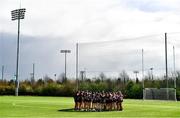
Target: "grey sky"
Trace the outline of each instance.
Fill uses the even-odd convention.
[[[27,9],[25,18],[21,23],[21,41],[20,76],[23,78],[28,78],[31,71],[31,63],[36,63],[36,76],[41,77],[46,74],[52,77],[55,73],[59,74],[63,72],[64,60],[63,55],[59,53],[60,49],[68,48],[72,50],[72,52],[69,56],[69,62],[68,71],[74,76],[75,69],[74,64],[75,60],[74,55],[75,45],[76,41],[80,43],[91,42],[109,41],[116,40],[122,40],[124,46],[123,50],[127,49],[132,50],[131,48],[134,47],[133,51],[140,50],[143,48],[150,49],[147,47],[153,46],[154,49],[159,47],[158,44],[162,42],[161,38],[163,38],[164,32],[170,33],[172,37],[169,46],[175,45],[178,53],[179,48],[178,39],[179,34],[174,35],[170,32],[180,32],[180,0],[104,0],[37,0],[22,0],[21,6]],[[0,3],[0,30],[1,34],[0,45],[1,58],[0,65],[4,64],[6,67],[6,77],[12,77],[15,71],[15,58],[17,26],[17,22],[11,21],[10,11],[19,8],[19,0],[2,0]],[[122,68],[112,68],[119,62],[116,60],[111,60],[118,57],[118,55],[114,56],[113,55],[107,57],[101,52],[102,57],[94,60],[94,65],[92,68],[103,70],[102,68],[106,67],[106,70],[119,71],[125,67],[131,70],[138,68],[139,70],[139,65],[138,65],[131,69],[125,62]],[[146,62],[156,63],[155,64],[160,62],[155,59],[150,59]],[[130,61],[129,59],[130,67],[139,60]],[[160,38],[156,36],[151,38],[151,34],[159,34]],[[154,54],[158,56],[163,55],[161,51]],[[92,65],[87,58],[84,63]],[[150,37],[143,37],[144,41],[141,39],[135,37],[148,36]],[[108,43],[111,51],[111,43],[115,43],[114,41]],[[127,55],[130,55],[132,52],[127,51]],[[90,47],[89,49],[97,50],[94,48]],[[100,66],[98,60],[102,62]],[[125,51],[121,51],[121,53],[126,53]],[[93,51],[92,55],[96,55]],[[89,67],[81,67],[85,69]],[[128,56],[126,60],[131,57]],[[180,67],[178,64],[176,68]],[[131,41],[125,41],[129,39]],[[172,52],[171,48],[169,52]],[[177,53],[177,59],[179,57]],[[150,64],[147,68],[151,66]]]

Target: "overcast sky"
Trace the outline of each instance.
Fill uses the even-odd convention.
[[[180,32],[180,0],[21,0],[21,7],[26,9],[25,19],[21,23],[21,28],[20,75],[21,79],[29,77],[32,70],[32,63],[36,63],[36,74],[37,78],[41,77],[47,74],[52,77],[55,73],[58,75],[63,72],[64,62],[64,56],[60,53],[60,49],[71,49],[72,53],[68,55],[68,71],[73,77],[75,73],[75,43],[87,43],[80,45],[80,68],[81,70],[85,68],[91,71],[119,71],[125,69],[131,71],[135,69],[140,70],[141,68],[141,49],[143,48],[152,53],[147,53],[146,62],[146,68],[154,67],[154,69],[159,68],[164,69],[164,61],[163,44],[164,33],[167,32],[170,39],[169,44],[169,60],[172,60],[171,56],[172,50],[172,45],[175,45],[177,53],[180,47],[179,47],[178,41],[180,34],[175,32]],[[0,65],[5,65],[5,74],[6,78],[12,78],[15,72],[16,47],[17,27],[17,21],[11,21],[11,11],[20,7],[20,0],[1,0],[0,3],[0,47]],[[111,42],[101,43],[101,45],[87,42],[100,42],[103,41],[109,41]],[[172,68],[172,62],[169,62],[169,67]],[[177,64],[177,70],[180,66]],[[134,53],[137,57],[132,56]],[[177,63],[179,56],[177,55]],[[128,55],[126,59],[124,55]],[[119,41],[113,41],[115,40],[121,40]],[[128,60],[126,62],[122,60]],[[104,47],[100,49],[99,47]]]

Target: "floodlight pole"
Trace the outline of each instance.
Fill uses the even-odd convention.
[[[134,72],[136,77],[137,80],[138,78],[137,73],[138,75],[139,71],[135,70]]]
[[[150,71],[151,69],[151,78],[153,81],[153,68],[151,66]]]
[[[56,78],[57,74],[54,74],[54,78],[55,82],[57,81]]]
[[[71,51],[69,50],[60,50],[62,51],[60,52],[65,54],[65,83],[67,79],[66,74],[66,65],[67,53],[71,53]]]
[[[20,20],[18,17],[18,30],[17,43],[17,53],[16,66],[16,79],[15,84],[16,82],[15,96],[18,96],[19,82],[19,41],[20,27]]]
[[[65,82],[67,78],[66,77],[66,64],[67,60],[66,62],[67,54],[66,52],[65,55]]]
[[[77,89],[76,87],[77,91],[79,88],[79,84],[78,75],[79,67],[78,69],[79,63],[78,64],[79,60],[79,45],[80,44],[76,43],[76,79]]]
[[[12,16],[12,20],[18,20],[18,29],[17,44],[17,52],[16,67],[16,76],[15,87],[16,85],[15,92],[15,96],[18,96],[19,82],[19,77],[18,79],[19,75],[19,53],[20,47],[19,49],[19,44],[20,40],[19,42],[20,38],[19,40],[20,36],[20,19],[24,19],[25,11],[24,7],[23,9],[18,9],[11,11]]]
[[[85,71],[80,71],[80,74],[82,82],[83,82],[86,77],[86,71],[84,70]]]
[[[33,80],[35,80],[35,63],[33,63]]]
[[[2,78],[2,82],[4,79],[4,65],[2,65],[2,77],[1,75]]]
[[[167,95],[167,100],[169,100],[169,92],[168,87],[169,89],[168,80],[168,69],[167,65],[168,67],[167,62],[167,33],[165,33],[165,61],[166,73],[165,78],[166,76],[166,83],[167,91],[166,89]]]

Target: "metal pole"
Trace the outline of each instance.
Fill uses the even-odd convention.
[[[153,81],[153,68],[150,68],[151,72],[151,78]]]
[[[2,82],[4,79],[4,64],[2,67]]]
[[[78,60],[79,62],[78,58],[79,54],[78,56],[79,51],[78,48],[79,46],[77,42],[76,47],[76,79],[77,87],[77,91],[79,89],[79,85],[78,76],[78,70],[79,72],[78,67]]]
[[[18,96],[19,82],[19,77],[18,79],[19,75],[19,42],[20,28],[20,17],[19,19],[20,15],[20,12],[18,12],[18,30],[17,43],[17,54],[16,67],[16,80],[15,85],[16,87],[15,92],[15,96]]]
[[[167,62],[167,33],[165,33],[165,60],[166,72],[166,77],[165,75],[166,79],[167,84],[166,82],[167,89],[166,93],[167,91],[167,100],[169,100],[169,92],[168,87],[169,89],[168,85],[169,87],[168,82],[168,69],[167,65],[168,67]]]
[[[35,64],[33,62],[33,80],[35,80]]]
[[[138,75],[139,71],[135,70],[137,71],[134,71],[136,77],[136,81],[138,78],[137,73]]]
[[[65,51],[65,83],[67,79],[66,76],[66,55],[67,53]]]
[[[173,60],[174,72],[174,84],[175,94],[174,98],[175,96],[175,101],[177,101],[176,94],[176,75],[175,62],[175,47],[173,45]]]
[[[65,83],[67,80],[66,73],[67,75],[66,71],[66,67],[67,69],[66,63],[67,53],[71,53],[71,51],[69,50],[61,50],[61,53],[65,53]]]
[[[27,9],[24,8],[22,9],[18,9],[11,11],[12,17],[13,22],[14,20],[18,20],[18,29],[17,44],[17,53],[16,68],[16,73],[15,88],[15,96],[18,96],[19,82],[19,53],[20,47],[19,49],[19,44],[20,40],[19,42],[20,38],[19,40],[20,36],[20,19],[24,19],[25,10]]]
[[[144,79],[144,50],[142,48],[142,80],[143,92],[143,101],[145,98],[145,92]]]
[[[56,74],[54,74],[54,79],[56,83]]]

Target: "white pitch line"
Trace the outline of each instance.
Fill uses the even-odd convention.
[[[157,104],[158,105],[154,104],[153,105],[147,104],[126,104],[128,107],[128,105],[135,106],[140,106],[147,107],[145,106],[150,107],[163,108],[175,108],[180,109],[180,107],[178,106],[171,106],[167,105],[166,107],[166,105],[162,106]]]
[[[36,106],[24,105],[13,104],[13,106],[28,107],[41,108],[49,109],[53,109],[55,108],[45,107],[40,107]]]

